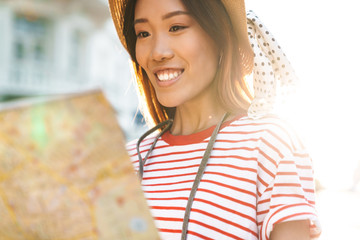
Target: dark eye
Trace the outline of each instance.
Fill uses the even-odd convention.
[[[140,32],[137,34],[137,38],[145,38],[149,36],[150,34],[147,32]]]
[[[175,25],[177,26],[173,26],[168,30],[171,32],[177,32],[178,31],[187,28],[185,26],[181,26]]]

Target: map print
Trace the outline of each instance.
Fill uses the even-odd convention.
[[[100,90],[88,93],[0,111],[0,240],[105,240],[160,239],[151,216],[138,179],[135,173],[124,145],[124,137],[116,119],[114,111]]]

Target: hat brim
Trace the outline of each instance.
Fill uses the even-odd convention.
[[[231,20],[231,22],[239,44],[239,50],[242,57],[242,62],[244,69],[246,75],[251,74],[253,69],[254,55],[249,41],[247,27],[247,23],[246,10],[244,0],[221,0]]]

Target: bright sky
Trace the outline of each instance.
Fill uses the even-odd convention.
[[[299,1],[279,0],[246,0],[247,8],[254,11],[276,38],[292,64],[301,82],[298,101],[293,111],[289,117],[299,134],[303,139],[313,158],[315,169],[315,176],[327,187],[347,189],[351,187],[355,170],[360,161],[360,142],[358,138],[360,134],[360,107],[356,105],[360,102],[360,65],[359,57],[360,51],[360,28],[356,25],[360,22],[360,18],[356,1],[350,0],[337,1],[333,0],[303,0]]]

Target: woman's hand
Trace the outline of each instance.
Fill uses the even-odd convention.
[[[308,220],[300,220],[298,221],[292,221],[275,224],[274,228],[270,235],[270,240],[310,240],[310,225]]]

